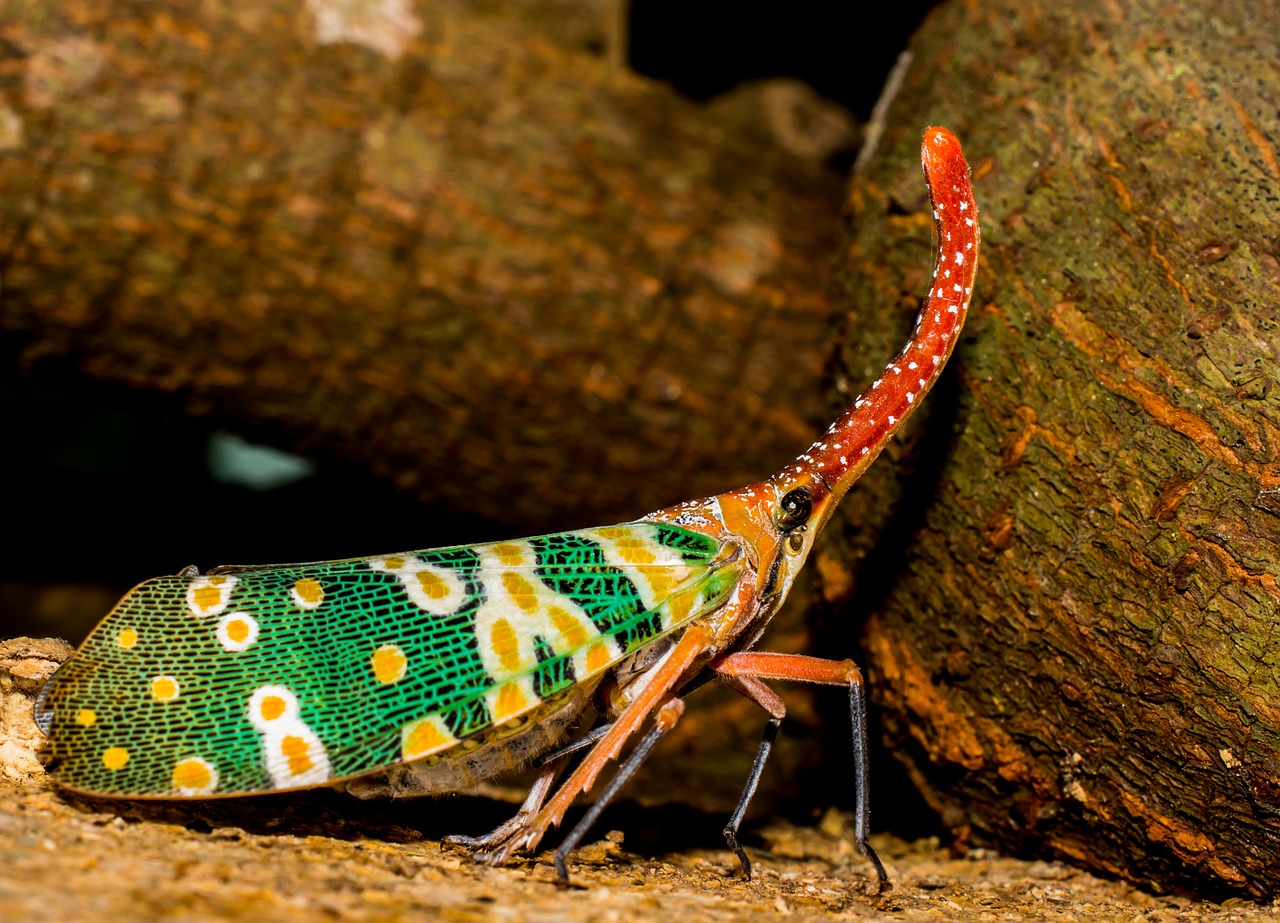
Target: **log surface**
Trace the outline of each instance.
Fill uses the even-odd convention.
[[[1062,4],[1002,1],[946,4],[916,37],[914,66],[892,111],[885,149],[852,192],[854,229],[843,270],[847,303],[873,307],[851,320],[841,362],[851,389],[870,379],[907,324],[927,246],[917,180],[899,167],[914,156],[922,124],[946,124],[960,135],[973,166],[985,248],[969,328],[917,429],[907,466],[875,465],[843,509],[847,543],[829,543],[819,564],[830,600],[853,602],[827,630],[836,637],[865,615],[866,664],[891,748],[961,842],[1064,857],[1148,887],[1267,898],[1280,894],[1280,644],[1274,615],[1280,599],[1279,319],[1280,31],[1272,4],[1199,3],[1170,8],[1156,2]]]
[[[4,291],[0,325],[27,368],[173,396],[170,404],[258,440],[363,467],[426,500],[515,527],[544,529],[630,519],[673,502],[749,482],[787,461],[817,428],[841,180],[834,172],[658,85],[623,73],[536,28],[531,6],[510,12],[454,2],[356,5],[253,0],[172,9],[156,4],[35,3],[0,1],[0,242]],[[555,2],[538,7],[550,18],[566,12]]]

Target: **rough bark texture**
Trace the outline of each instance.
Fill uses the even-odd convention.
[[[914,158],[922,125],[938,122],[958,132],[972,161],[984,228],[982,264],[971,325],[915,434],[917,452],[908,468],[877,464],[844,507],[849,546],[830,541],[819,564],[829,596],[866,615],[867,668],[891,745],[919,787],[962,841],[1064,857],[1153,888],[1268,897],[1280,893],[1280,638],[1275,627],[1280,567],[1280,372],[1278,231],[1280,227],[1280,23],[1274,3],[997,2],[947,4],[927,23],[914,45],[916,62],[890,115],[884,147],[852,193],[854,233],[846,254],[845,291],[859,310],[842,358],[852,388],[871,378],[908,319],[922,282],[928,237],[917,178],[901,166]]]
[[[210,4],[28,2],[0,1],[0,238],[5,288],[0,325],[21,348],[26,365],[61,356],[44,367],[171,394],[188,410],[276,444],[360,464],[423,497],[505,523],[546,528],[632,518],[674,501],[752,480],[788,459],[815,425],[841,182],[815,159],[795,157],[727,112],[712,114],[537,29],[535,11],[563,20],[564,3],[506,8],[455,2],[362,4],[255,0]]]

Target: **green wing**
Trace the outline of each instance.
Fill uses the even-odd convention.
[[[167,577],[146,581],[126,595],[49,684],[39,704],[57,779],[71,789],[136,797],[207,797],[315,786],[439,752],[520,716],[691,620],[722,605],[739,577],[735,566],[717,567],[720,541],[664,523],[635,523],[514,541],[302,565],[218,569],[208,575]]]

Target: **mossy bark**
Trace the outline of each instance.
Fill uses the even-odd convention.
[[[869,379],[906,328],[928,259],[922,191],[910,163],[924,124],[948,124],[967,146],[984,227],[981,269],[969,328],[912,439],[907,466],[876,465],[844,507],[847,543],[828,543],[819,562],[831,601],[854,600],[841,619],[865,615],[866,666],[891,744],[920,788],[962,841],[1067,857],[1149,887],[1268,898],[1280,893],[1280,648],[1276,632],[1280,539],[1279,262],[1280,190],[1280,21],[1272,4],[1233,3],[1157,4],[997,2],[947,4],[930,19],[914,43],[915,62],[890,116],[885,146],[853,190],[853,227],[844,268],[846,301],[858,306],[841,357],[851,387]]]

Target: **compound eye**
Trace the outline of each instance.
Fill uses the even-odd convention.
[[[812,513],[812,498],[808,489],[801,487],[792,490],[785,494],[780,503],[776,523],[781,532],[789,532],[798,528],[806,523]]]

